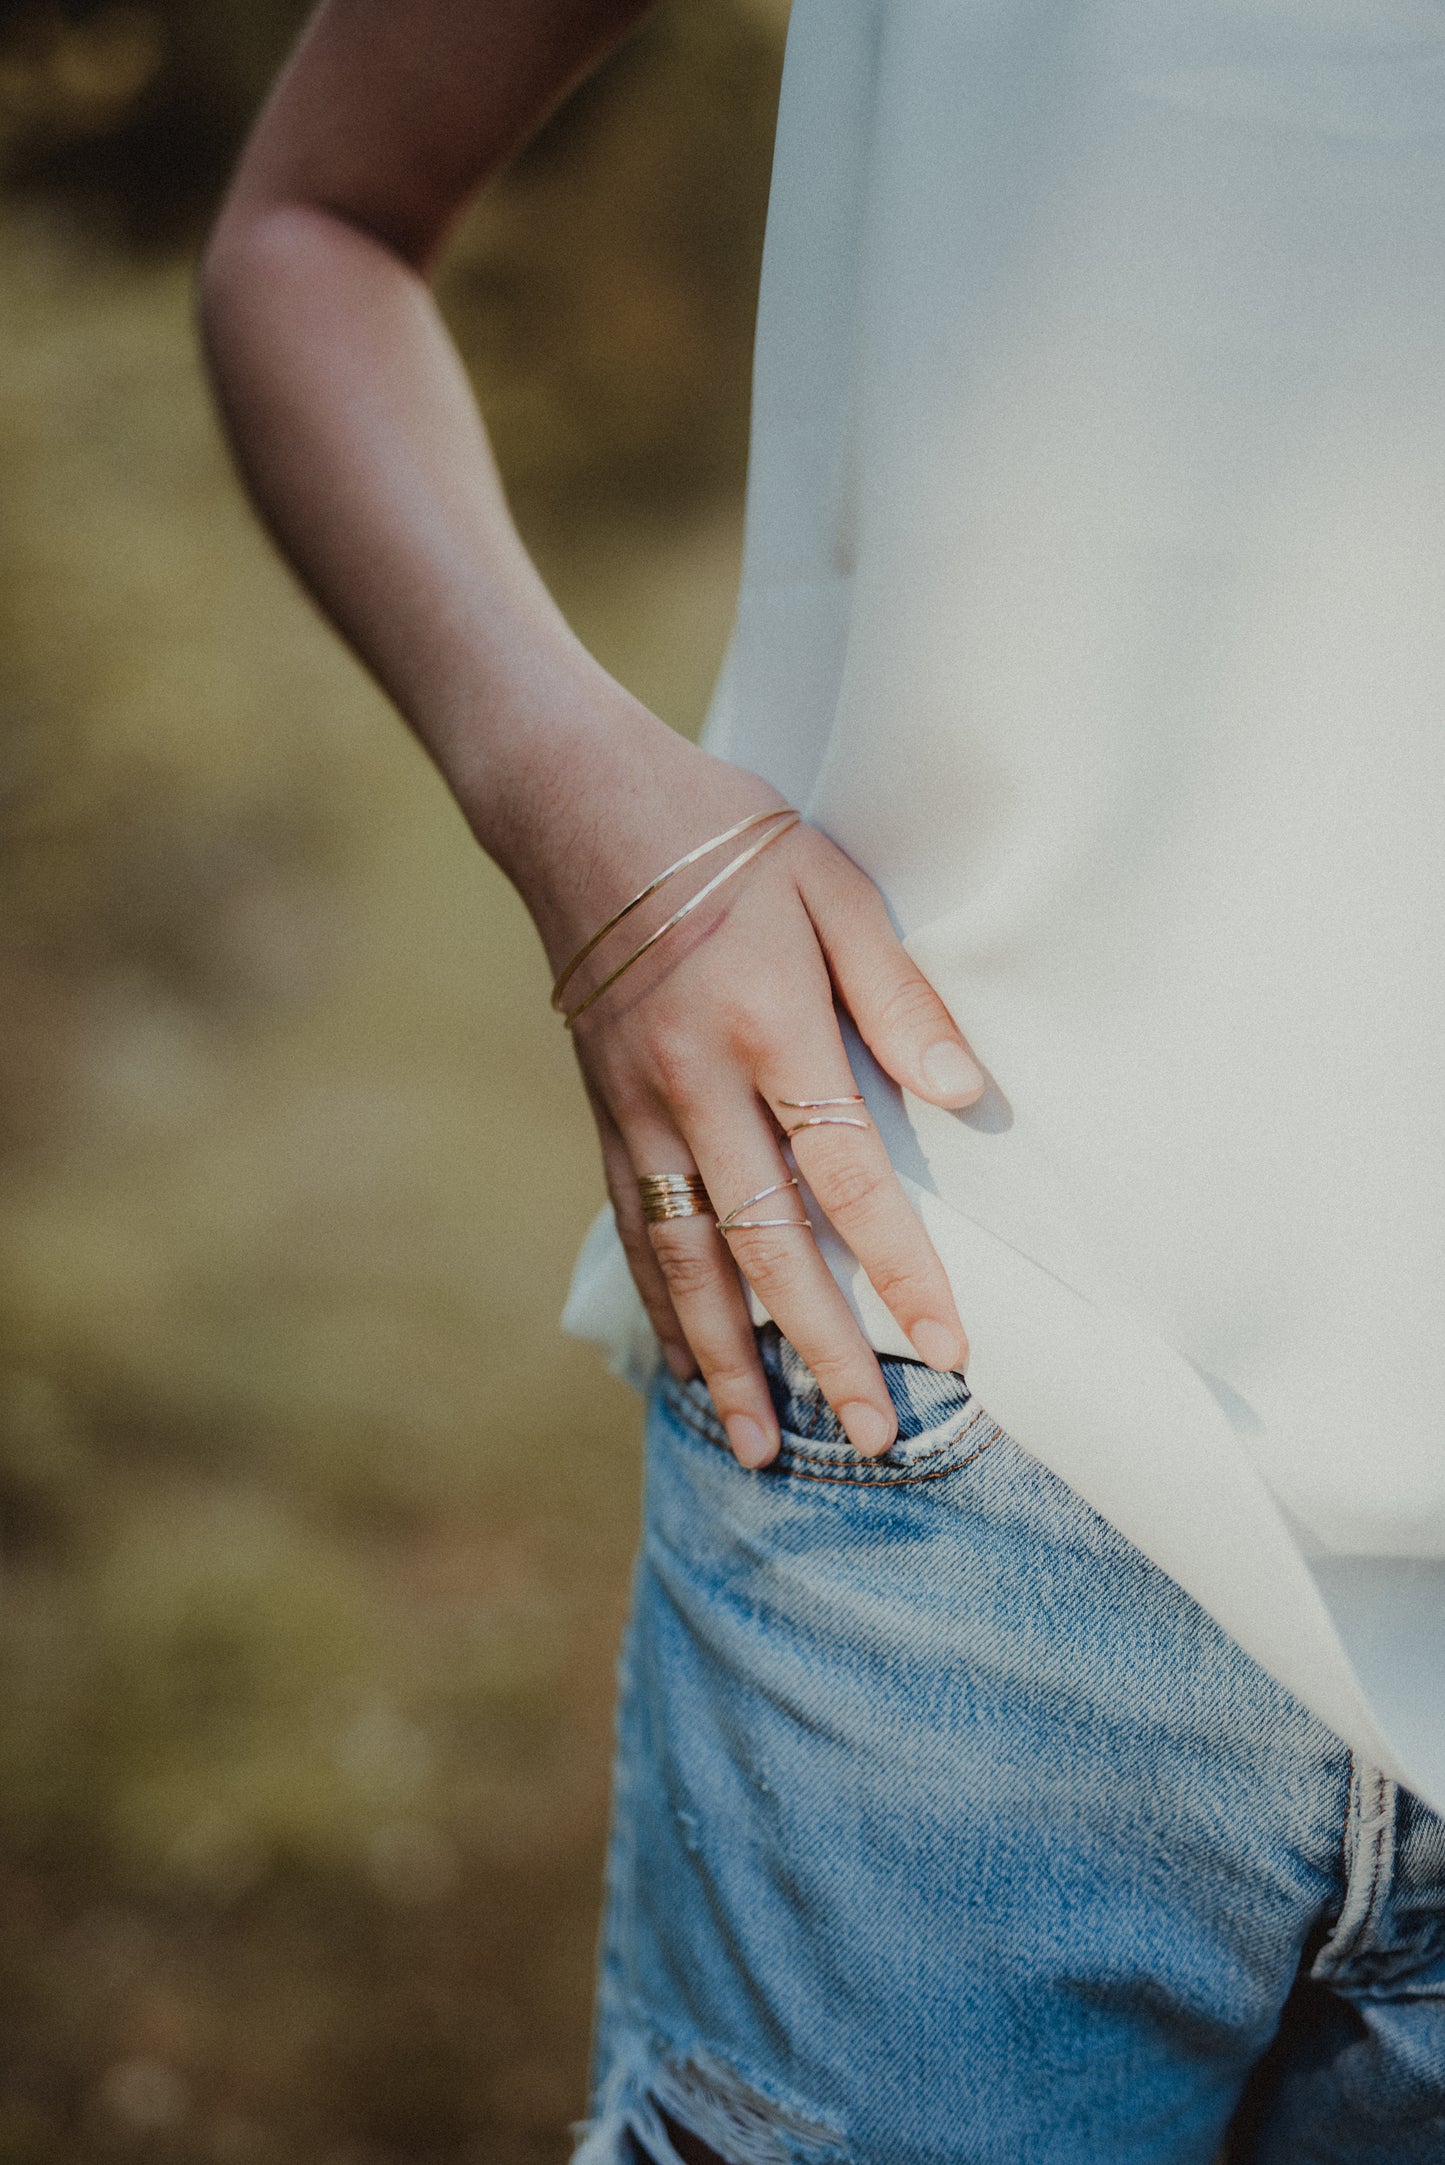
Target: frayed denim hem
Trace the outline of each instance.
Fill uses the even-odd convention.
[[[669,2124],[686,2129],[728,2165],[848,2165],[835,2134],[793,2107],[771,2101],[708,2053],[696,2050],[682,2054],[651,2046],[624,2056],[614,2068],[594,2118],[578,2131],[581,2139],[571,2165],[638,2165],[638,2151],[652,2165],[685,2165],[669,2134]]]

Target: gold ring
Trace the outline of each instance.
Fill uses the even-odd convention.
[[[713,1206],[700,1175],[667,1173],[638,1176],[637,1183],[645,1223],[656,1223],[698,1215],[713,1215]]]
[[[828,1126],[842,1126],[865,1130],[871,1125],[868,1119],[821,1111],[820,1109],[856,1104],[861,1105],[865,1102],[861,1094],[853,1093],[848,1095],[811,1100],[797,1101],[778,1099],[779,1105],[791,1110],[807,1112],[815,1116],[784,1126],[784,1133],[789,1138],[806,1129]]]
[[[814,1231],[806,1211],[801,1218],[745,1218],[740,1214],[761,1202],[790,1188],[797,1189],[799,1185],[797,1178],[790,1176],[749,1196],[718,1222],[718,1230],[725,1235],[739,1229],[778,1228],[794,1228]]]

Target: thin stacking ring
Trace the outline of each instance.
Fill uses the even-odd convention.
[[[638,1176],[637,1183],[644,1221],[652,1224],[697,1215],[713,1215],[713,1206],[700,1175],[667,1173]]]
[[[728,881],[800,822],[801,814],[785,806],[768,815],[775,823],[767,827],[763,835],[734,857],[649,936],[575,1006],[563,1014],[564,1023],[568,1028],[629,970]],[[683,859],[634,901],[640,901],[689,860]],[[567,967],[557,984],[565,983],[576,963]],[[757,816],[743,825],[757,825]],[[716,847],[716,841],[695,854],[704,854],[707,847]]]
[[[790,1228],[813,1230],[811,1222],[806,1213],[800,1218],[745,1218],[740,1214],[773,1196],[800,1187],[796,1176],[790,1176],[748,1197],[718,1221],[718,1231],[726,1235],[737,1229]]]
[[[819,1112],[819,1108],[865,1103],[861,1094],[854,1093],[843,1096],[801,1101],[778,1099],[778,1104],[788,1109],[809,1112],[817,1115],[785,1126],[784,1133],[788,1138],[806,1129],[828,1126],[844,1126],[867,1131],[871,1123],[865,1118],[861,1119],[840,1114]]]

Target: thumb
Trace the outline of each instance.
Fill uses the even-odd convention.
[[[986,1078],[945,1004],[899,943],[880,894],[861,872],[845,895],[830,895],[825,907],[814,908],[814,897],[804,896],[835,986],[869,1049],[892,1078],[925,1100],[954,1110],[976,1104],[987,1087]]]

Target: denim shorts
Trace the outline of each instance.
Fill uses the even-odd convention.
[[[574,2165],[686,2165],[706,2149],[732,2165],[1206,2165],[1222,2153],[1251,2165],[1441,2165],[1445,2158],[1445,1822],[1365,1764],[1244,1654],[1188,1596],[995,1424],[959,1380],[887,1358],[900,1440],[881,1461],[857,1461],[809,1373],[770,1327],[759,1336],[784,1431],[782,1457],[761,1474],[736,1466],[703,1386],[662,1380],[650,1406],[644,1535],[625,1655],[592,2110]]]

